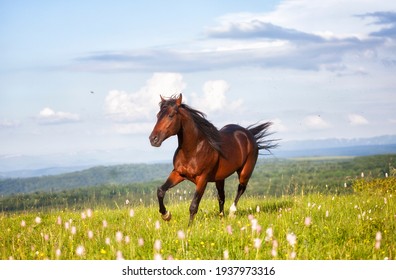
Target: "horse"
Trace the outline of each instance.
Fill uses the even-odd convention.
[[[171,97],[165,100],[161,95],[160,110],[157,115],[157,121],[149,137],[151,145],[159,148],[165,139],[177,134],[178,145],[173,158],[173,168],[164,184],[157,188],[157,195],[161,216],[164,221],[171,221],[171,212],[167,210],[164,204],[164,198],[167,191],[184,180],[189,180],[197,186],[189,209],[190,213],[189,226],[192,224],[208,182],[215,182],[217,190],[220,215],[224,216],[225,191],[224,193],[225,179],[235,172],[238,174],[239,182],[236,197],[230,209],[230,214],[236,213],[238,200],[244,192],[255,167],[260,149],[269,151],[277,146],[274,140],[265,140],[271,134],[268,130],[272,123],[268,122],[252,125],[246,128],[233,124],[228,124],[219,130],[210,122],[206,118],[205,114],[182,103],[182,93],[177,97]]]

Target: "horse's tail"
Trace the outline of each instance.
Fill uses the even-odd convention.
[[[277,147],[278,147],[278,143],[279,139],[265,139],[269,136],[273,134],[273,132],[268,132],[269,128],[272,124],[272,122],[265,122],[265,123],[253,125],[247,127],[248,131],[253,135],[256,141],[258,148],[259,152],[261,150],[265,150],[271,153],[271,150]]]

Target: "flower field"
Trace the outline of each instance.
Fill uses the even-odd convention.
[[[168,198],[167,205],[173,217],[170,222],[162,221],[156,205],[133,204],[126,200],[124,204],[116,209],[104,207],[90,208],[88,204],[85,210],[54,210],[14,212],[5,212],[0,214],[0,259],[32,260],[41,259],[80,259],[97,260],[130,259],[140,260],[153,259],[207,260],[228,259],[295,259],[312,260],[316,259],[347,260],[396,259],[396,202],[394,193],[385,191],[377,193],[363,192],[342,195],[317,193],[286,195],[279,197],[251,196],[246,195],[241,198],[237,213],[232,217],[218,217],[218,201],[212,196],[204,196],[193,226],[187,227],[189,215],[188,211],[190,198],[187,194],[179,199]],[[226,207],[231,205],[230,198],[226,203]]]

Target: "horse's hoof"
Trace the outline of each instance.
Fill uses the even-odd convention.
[[[166,213],[161,215],[162,219],[165,221],[170,221],[172,217],[171,213],[172,212],[168,211]]]
[[[230,210],[229,208],[230,213],[234,214],[237,210],[236,205],[233,203],[230,208]]]
[[[231,218],[235,218],[235,214],[237,210],[235,203],[233,203],[230,208],[229,211],[229,217]]]

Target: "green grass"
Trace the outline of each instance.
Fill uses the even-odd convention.
[[[88,218],[87,211],[57,210],[53,211],[4,213],[0,214],[0,259],[87,259],[91,260],[124,258],[129,259],[151,259],[160,257],[164,259],[260,259],[360,259],[396,259],[396,206],[395,195],[390,193],[372,194],[364,192],[344,195],[305,194],[286,196],[276,198],[260,196],[251,197],[242,196],[235,217],[226,216],[221,219],[218,215],[218,203],[211,195],[205,195],[193,225],[188,229],[190,194],[168,196],[166,202],[173,216],[170,222],[162,221],[156,205],[146,206],[142,204],[119,206],[119,209],[101,208],[92,209],[92,216]],[[296,244],[292,246],[286,238],[293,234],[296,238]],[[381,233],[380,246],[376,248],[376,236]],[[77,248],[83,248],[83,253],[79,256]],[[268,233],[270,227],[274,233],[271,237]],[[231,201],[227,200],[226,207],[230,207]],[[36,216],[41,219],[40,223],[36,223]],[[132,208],[134,216],[129,215]]]

